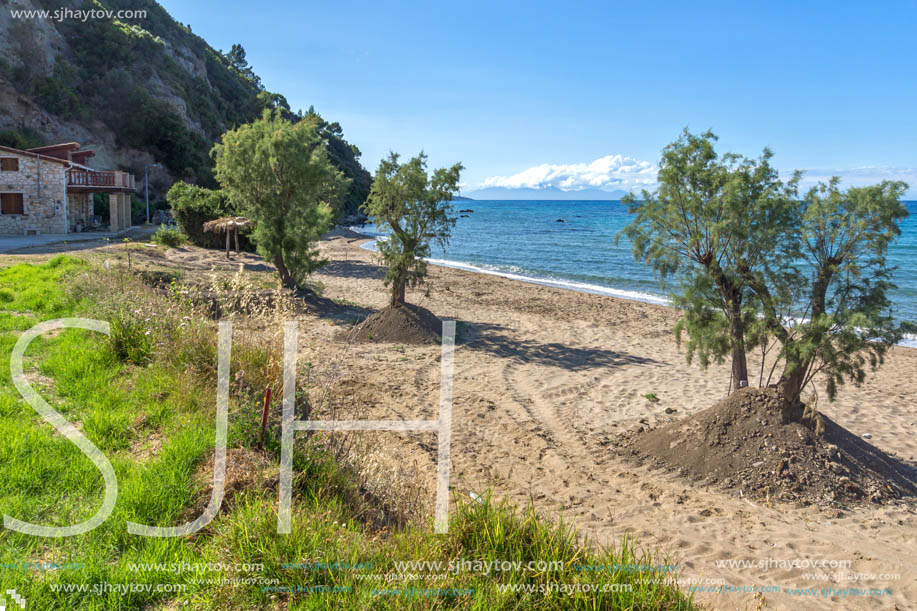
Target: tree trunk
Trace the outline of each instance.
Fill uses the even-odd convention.
[[[791,403],[795,403],[799,402],[803,388],[807,369],[803,364],[799,364],[795,369],[788,373],[784,373],[779,383],[780,388],[787,400]]]
[[[713,276],[716,286],[728,309],[727,313],[730,323],[730,342],[732,349],[732,373],[736,389],[748,387],[748,375],[744,336],[744,323],[742,315],[742,292],[735,282],[724,274],[718,263],[710,256],[703,262]]]
[[[778,383],[778,387],[784,398],[784,404],[782,408],[782,419],[784,423],[795,422],[801,421],[804,411],[804,406],[800,398],[806,378],[809,366],[809,361],[797,364],[796,368],[788,372],[785,370]]]
[[[744,324],[740,314],[733,313],[731,321],[732,345],[732,374],[736,383],[736,389],[743,388],[748,386],[748,377],[746,351],[744,341]]]
[[[284,263],[282,253],[279,252],[274,255],[274,264],[278,271],[280,278],[280,282],[281,288],[288,288],[292,289],[296,288],[295,282],[290,275],[288,270]]]
[[[230,233],[231,233],[229,229],[227,229],[226,232],[226,256],[228,260],[230,257]]]
[[[729,304],[731,310],[729,314],[732,351],[732,373],[737,390],[748,386],[748,376],[746,350],[744,335],[745,330],[742,310],[741,295],[733,288],[730,295]]]
[[[793,363],[788,362],[778,384],[786,400],[786,404],[784,408],[784,422],[801,420],[803,413],[803,405],[801,401],[801,396],[806,379],[816,357],[812,356],[801,362]],[[811,294],[811,307],[810,320],[815,321],[825,314],[826,308],[827,291],[835,272],[835,267],[841,263],[841,259],[834,257],[829,257],[817,271]],[[824,332],[820,332],[818,337],[808,338],[819,346],[824,339]]]
[[[399,274],[395,279],[392,286],[391,307],[398,307],[405,304],[406,280],[404,274]]]

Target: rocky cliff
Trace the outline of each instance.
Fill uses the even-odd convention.
[[[21,147],[73,140],[97,150],[94,166],[129,170],[140,176],[147,165],[159,162],[165,169],[151,173],[151,186],[159,192],[178,178],[213,187],[212,164],[208,151],[224,130],[259,117],[265,108],[279,108],[293,120],[297,119],[282,95],[266,91],[245,58],[244,49],[236,44],[228,53],[213,49],[188,26],[178,23],[154,0],[0,0],[0,144]],[[345,211],[352,212],[365,199],[371,179],[359,162],[360,151],[345,141],[340,124],[321,121],[333,160],[353,181]],[[81,11],[97,11],[93,18],[83,19]]]

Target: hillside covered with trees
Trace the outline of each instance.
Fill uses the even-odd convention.
[[[235,45],[227,52],[214,49],[188,26],[178,23],[154,0],[77,0],[66,5],[73,10],[147,11],[141,19],[68,19],[14,18],[9,10],[0,13],[0,127],[0,145],[28,147],[64,140],[76,140],[99,151],[98,165],[120,166],[141,175],[145,166],[161,162],[172,180],[186,180],[207,187],[215,186],[210,149],[224,131],[259,118],[265,108],[279,109],[291,120],[318,113],[314,110],[293,112],[283,94],[267,91],[246,59],[242,45]],[[318,118],[331,161],[351,181],[343,212],[353,214],[368,195],[371,178],[359,162],[360,151],[344,139],[341,125]],[[54,11],[62,5],[58,0],[14,0],[9,9]]]

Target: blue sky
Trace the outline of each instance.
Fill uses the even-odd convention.
[[[239,42],[268,89],[285,94],[294,110],[314,105],[327,119],[341,122],[346,137],[362,149],[364,164],[372,171],[389,149],[411,156],[423,148],[436,166],[463,161],[466,192],[480,185],[612,189],[639,186],[651,175],[661,149],[687,126],[694,130],[714,129],[721,137],[720,148],[754,156],[770,145],[779,169],[810,169],[814,178],[838,173],[854,183],[895,177],[910,181],[912,196],[917,188],[917,2],[612,3],[472,2],[225,2],[163,0],[170,14],[224,52]]]

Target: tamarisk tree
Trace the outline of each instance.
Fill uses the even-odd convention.
[[[624,198],[635,218],[620,234],[630,239],[636,257],[654,269],[683,315],[675,329],[678,340],[686,332],[688,361],[697,356],[702,367],[731,355],[733,380],[738,388],[748,384],[747,352],[762,346],[759,384],[768,386],[782,363],[782,371],[775,382],[784,398],[782,409],[785,422],[802,417],[801,392],[821,372],[831,400],[845,379],[859,385],[865,378],[867,366],[878,367],[890,347],[915,328],[912,323],[896,321],[888,293],[894,286],[887,258],[888,245],[900,234],[899,223],[908,214],[900,199],[908,185],[887,181],[878,185],[839,190],[839,178],[813,188],[799,201],[798,192],[799,172],[784,183],[768,162],[772,155],[767,149],[756,161],[735,154],[717,155],[712,146],[717,137],[709,132],[697,136],[687,132],[663,150],[656,191]],[[778,347],[765,382],[764,365],[769,346]]]
[[[321,264],[314,245],[329,228],[336,210],[340,207],[349,182],[329,161],[325,143],[320,135],[315,121],[307,117],[295,123],[283,118],[277,111],[266,111],[261,119],[226,132],[213,149],[216,165],[216,176],[223,190],[237,210],[253,221],[252,238],[260,255],[277,267],[282,287],[297,288]]]
[[[451,200],[458,187],[462,165],[457,163],[450,167],[437,169],[429,176],[426,167],[427,156],[423,152],[403,164],[399,162],[399,155],[393,152],[380,162],[364,209],[378,227],[388,233],[388,237],[378,241],[379,253],[387,269],[384,281],[386,286],[391,286],[391,307],[397,307],[404,304],[406,287],[413,287],[423,282],[427,271],[426,257],[430,257],[432,241],[436,241],[445,246],[451,235],[451,231],[456,222],[452,212]]]
[[[766,251],[775,253],[770,265],[741,270],[746,283],[760,305],[760,315],[769,332],[781,346],[778,361],[784,364],[778,383],[786,399],[789,419],[799,418],[801,390],[819,373],[823,373],[829,398],[834,400],[839,385],[848,379],[858,386],[865,380],[867,367],[874,369],[882,363],[889,348],[915,329],[913,322],[896,321],[888,293],[893,288],[892,275],[895,268],[887,264],[888,245],[900,235],[899,223],[909,214],[900,199],[908,187],[904,182],[885,181],[877,185],[839,190],[839,177],[810,189],[800,203],[777,225],[781,231],[772,235]]]
[[[623,198],[634,218],[618,237],[625,236],[632,242],[635,258],[647,263],[670,291],[675,305],[682,309],[682,317],[675,331],[680,343],[683,331],[688,334],[687,355],[689,361],[697,356],[703,369],[713,360],[718,362],[730,355],[733,381],[737,387],[748,386],[747,350],[757,342],[762,329],[754,305],[748,303],[749,293],[740,269],[758,264],[767,255],[758,242],[763,225],[749,222],[753,213],[767,214],[786,207],[791,198],[795,182],[785,186],[769,163],[771,153],[766,149],[760,159],[754,161],[731,153],[720,157],[713,147],[718,137],[710,131],[697,135],[685,130],[682,136],[663,150],[658,176],[659,188],[654,192],[643,191],[641,200],[631,194]]]

